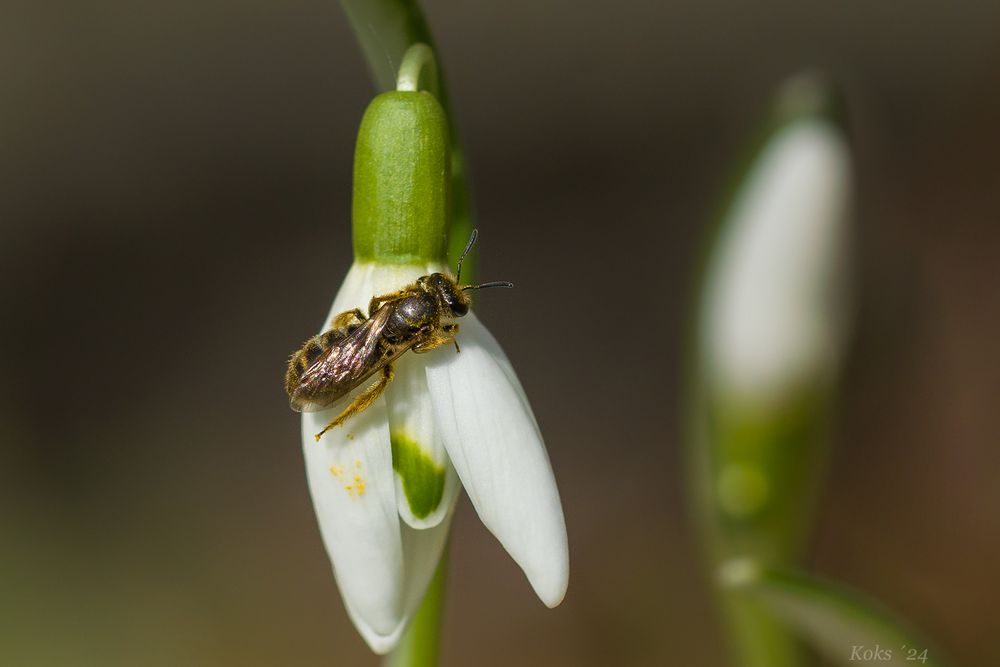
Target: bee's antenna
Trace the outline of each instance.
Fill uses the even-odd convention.
[[[465,258],[473,246],[478,236],[478,230],[473,228],[470,238],[457,263],[456,282],[460,282],[462,264]]]
[[[462,265],[463,261],[470,251],[478,237],[478,230],[473,228],[470,238],[457,263],[456,279],[456,283],[460,284],[460,280]],[[513,283],[506,281],[494,281],[477,285],[470,285],[461,287],[462,291],[469,290],[475,290],[487,288],[495,288],[499,287],[506,288],[513,288]]]
[[[512,282],[506,281],[495,281],[476,285],[471,285],[462,287],[461,290],[473,290],[489,288],[513,288],[514,286]]]

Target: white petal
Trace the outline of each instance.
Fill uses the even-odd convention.
[[[318,443],[314,436],[344,408],[343,402],[328,410],[302,414],[302,434],[307,476],[325,547],[332,563],[338,586],[352,620],[374,650],[383,652],[390,649],[415,608],[414,591],[422,580],[425,588],[429,579],[419,567],[428,568],[423,557],[407,565],[404,577],[404,553],[429,551],[439,555],[447,534],[448,522],[442,522],[440,530],[428,535],[419,543],[429,545],[417,549],[407,527],[401,530],[397,508],[395,475],[393,471],[387,409],[383,397],[364,412],[351,418],[344,426],[328,431]],[[321,328],[326,331],[337,314],[358,307],[365,311],[372,296],[393,291],[438,267],[387,266],[356,262],[349,271]],[[408,580],[410,569],[417,572]]]
[[[850,193],[850,163],[846,143],[837,129],[823,120],[798,121],[779,131],[762,152],[735,199],[710,268],[703,325],[706,353],[720,387],[757,400],[772,400],[834,364],[844,326],[843,305],[838,302]]]
[[[319,330],[324,331],[329,330],[332,319],[339,313],[358,307],[365,311],[372,296],[374,264],[355,262],[350,268],[335,298],[328,316]]]
[[[378,632],[361,617],[346,599],[345,601],[348,614],[364,639],[375,653],[384,654],[394,649],[419,606],[445,549],[455,506],[453,499],[442,520],[438,525],[424,530],[417,530],[402,524],[401,529],[405,565],[403,615],[399,623],[389,632]]]
[[[396,361],[395,378],[386,391],[396,479],[396,495],[400,515],[407,524],[418,529],[430,528],[440,523],[460,490],[458,478],[450,462],[436,426],[425,371],[424,356],[408,352]]]
[[[452,462],[480,518],[524,571],[540,599],[550,607],[558,605],[565,593],[568,582],[568,552],[565,525],[557,488],[541,436],[526,397],[509,362],[497,343],[481,323],[471,313],[462,320],[459,335],[461,354],[442,348],[428,354],[427,378],[437,424]]]
[[[409,474],[410,494],[400,473],[407,474],[397,461],[396,487],[399,512],[406,523],[416,528],[428,528],[439,524],[460,488],[456,474],[448,461],[446,451],[436,431],[421,357],[407,351],[395,364],[396,377],[384,393],[389,406],[390,436],[394,440],[398,453],[423,453],[425,458],[416,459],[431,464],[423,467],[423,471],[430,474],[429,483],[436,483],[434,472],[440,471],[440,499],[426,512],[429,500],[425,494],[427,488]],[[394,292],[422,276],[445,270],[441,265],[395,265],[368,263],[354,263],[332,307],[325,326],[339,313],[358,307],[367,313],[368,303],[373,296]],[[416,447],[405,447],[404,441]]]
[[[346,605],[375,632],[389,633],[400,623],[403,613],[403,552],[396,503],[387,417],[384,401],[379,400],[364,412],[353,417],[344,426],[328,431],[318,443],[313,436],[339,413],[340,408],[302,414],[302,436],[308,481],[323,540],[332,564],[339,589]]]

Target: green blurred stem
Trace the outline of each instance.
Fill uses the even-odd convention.
[[[356,36],[367,61],[377,88],[382,92],[396,89],[398,74],[406,52],[413,44],[424,43],[432,52],[436,52],[435,43],[419,5],[415,0],[341,0],[341,5]],[[433,92],[445,110],[449,122],[451,145],[451,175],[452,181],[449,229],[449,258],[453,267],[473,230],[473,221],[468,173],[457,132],[455,116],[451,107],[445,73],[438,62],[437,73],[437,90]],[[464,262],[463,275],[476,276],[476,248]]]
[[[807,543],[809,522],[826,454],[823,435],[829,395],[821,389],[806,390],[780,408],[762,414],[708,393],[702,381],[693,382],[688,449],[688,489],[711,572],[733,558],[747,558],[763,564],[789,566],[801,561]],[[756,599],[739,590],[725,588],[716,590],[727,640],[734,664],[740,667],[801,667],[808,660],[799,640]]]
[[[738,591],[720,591],[719,595],[720,605],[724,613],[723,621],[731,653],[737,667],[799,667],[805,664],[806,657],[799,642],[789,633],[784,622],[763,611],[759,602]]]
[[[383,660],[383,667],[435,667],[439,664],[441,630],[446,584],[447,554],[440,561],[423,601],[397,648]]]

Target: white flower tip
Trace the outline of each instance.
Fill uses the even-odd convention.
[[[569,579],[569,559],[567,533],[561,507],[556,495],[555,503],[547,510],[543,510],[544,505],[540,503],[539,513],[545,517],[535,528],[537,532],[530,536],[524,536],[519,540],[511,540],[509,535],[504,535],[501,542],[514,560],[520,565],[539,599],[549,608],[556,608],[563,600],[567,591]]]
[[[402,631],[402,625],[399,630],[387,635],[381,635],[371,631],[361,630],[362,636],[372,651],[378,655],[386,655],[394,649],[400,640]]]
[[[550,566],[546,572],[529,579],[532,586],[541,601],[549,608],[554,608],[560,605],[567,593],[569,573],[568,553],[564,552],[560,558],[555,558],[550,554]]]
[[[537,511],[536,524],[530,534],[526,534],[505,530],[503,525],[491,520],[485,522],[511,557],[521,568],[539,599],[549,608],[557,607],[564,598],[568,587],[569,563],[567,537],[562,513],[558,503],[547,511],[541,503]]]
[[[380,632],[370,625],[355,612],[350,603],[345,600],[345,604],[349,617],[364,640],[373,652],[379,655],[385,655],[394,649],[401,639],[402,634],[410,619],[406,617],[387,630]]]

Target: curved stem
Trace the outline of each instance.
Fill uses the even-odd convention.
[[[405,53],[398,72],[396,87],[397,91],[410,91],[414,92],[422,90],[429,92],[440,99],[439,80],[436,58],[433,51],[427,44],[418,43],[409,47]]]
[[[382,91],[393,90],[397,84],[397,77],[404,55],[413,44],[422,43],[434,51],[435,43],[422,12],[416,0],[339,0],[367,61],[377,88]],[[449,255],[452,265],[457,260],[473,228],[472,200],[467,167],[458,136],[456,119],[451,107],[446,75],[439,64],[437,68],[437,91],[435,95],[445,110],[449,122],[451,145],[452,198],[449,237]],[[465,261],[464,273],[472,278],[476,272],[476,249]]]

